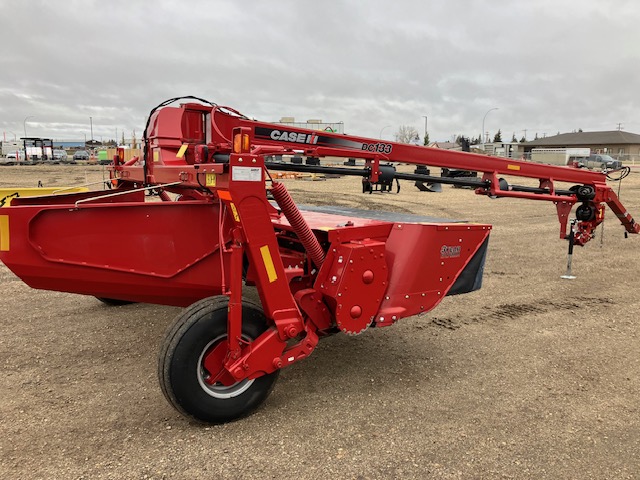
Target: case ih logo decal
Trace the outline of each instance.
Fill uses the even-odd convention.
[[[322,132],[310,132],[308,131],[302,132],[287,130],[280,128],[271,128],[260,126],[255,126],[255,138],[272,141],[292,143],[306,145],[314,145],[328,147],[375,151],[384,151],[386,145],[380,148],[377,144],[366,144],[345,138],[341,138],[340,134],[333,134],[327,135]],[[374,147],[369,146],[374,145]]]
[[[283,141],[295,143],[317,144],[318,140],[318,136],[314,133],[310,134],[294,132],[290,132],[278,130],[272,130],[269,136],[273,140],[279,141]]]
[[[440,250],[441,259],[442,258],[449,258],[460,257],[461,251],[461,246],[457,245],[458,246],[451,246],[443,245]]]

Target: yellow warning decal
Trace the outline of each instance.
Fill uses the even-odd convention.
[[[233,216],[235,221],[239,223],[240,222],[240,218],[235,205],[233,202],[230,202],[230,207],[232,211]]]
[[[159,151],[155,150],[154,149],[153,156],[153,161],[154,163],[158,163],[159,161]]]
[[[188,147],[188,144],[183,144],[180,148],[176,155],[177,158],[183,158],[184,155]]]
[[[265,246],[260,247],[260,250],[265,267],[268,277],[270,284],[276,281],[278,277],[274,266],[268,245],[263,245]]]
[[[514,170],[518,171],[522,168],[518,165],[508,164],[507,167],[507,169],[512,170]]]
[[[216,185],[216,174],[214,173],[206,173],[205,180],[205,185],[208,187],[215,187]]]
[[[9,219],[8,215],[0,215],[0,251],[9,251],[10,246],[9,229]]]

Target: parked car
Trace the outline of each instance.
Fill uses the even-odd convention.
[[[74,153],[73,158],[74,161],[82,160],[87,161],[91,158],[88,152],[83,150],[79,150]]]
[[[63,162],[67,160],[67,154],[65,150],[53,150],[52,155],[54,163],[55,162]]]
[[[7,153],[6,157],[6,161],[4,163],[8,165],[13,165],[19,161],[17,160],[24,161],[24,150],[15,150],[12,152]]]
[[[15,165],[18,161],[18,157],[22,162],[24,159],[24,155],[22,151],[18,152],[19,151],[12,151],[14,152],[10,152],[3,158],[0,157],[0,165]]]
[[[15,161],[18,160],[24,160],[24,151],[20,150],[21,151],[15,151],[9,152],[6,156],[7,159],[10,159]]]
[[[585,159],[583,163],[587,168],[594,169],[601,169],[605,168],[608,170],[616,170],[622,168],[622,162],[614,159],[610,156],[605,154],[592,154]]]
[[[590,155],[570,156],[566,164],[576,166],[580,168],[584,168],[602,170],[606,168],[608,170],[616,170],[622,168],[622,162],[611,157],[611,156],[604,154],[588,154]]]

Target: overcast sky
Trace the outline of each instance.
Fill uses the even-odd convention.
[[[319,118],[326,122],[344,122],[347,133],[391,140],[400,125],[413,126],[423,135],[427,115],[430,140],[446,140],[457,134],[479,136],[483,123],[492,136],[500,127],[504,138],[522,137],[526,128],[528,138],[577,130],[615,130],[621,122],[623,130],[640,133],[640,3],[636,0],[392,0],[175,1],[99,0],[1,0],[0,125],[8,140],[28,134],[61,140],[89,138],[91,116],[94,138],[104,140],[141,131],[149,110],[167,98],[191,94],[233,108],[259,120],[276,121],[283,116],[294,116],[298,122]]]

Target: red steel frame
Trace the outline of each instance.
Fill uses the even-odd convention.
[[[339,330],[356,335],[371,325],[387,326],[404,317],[431,310],[448,294],[477,290],[491,225],[435,222],[394,222],[313,212],[299,212],[282,184],[271,183],[279,211],[266,199],[265,184],[269,175],[265,165],[265,155],[300,154],[312,157],[353,157],[365,159],[370,182],[378,181],[381,162],[398,162],[483,172],[482,183],[475,192],[482,195],[552,201],[556,206],[563,239],[571,210],[578,201],[593,208],[594,215],[576,223],[575,243],[586,244],[604,218],[604,204],[609,205],[629,233],[638,233],[640,229],[608,185],[604,173],[416,146],[283,126],[250,120],[230,108],[189,103],[176,107],[165,107],[153,113],[146,133],[145,158],[123,162],[116,158],[110,172],[116,189],[112,193],[92,192],[50,197],[17,199],[0,214],[0,259],[31,286],[127,300],[186,305],[211,295],[228,295],[228,340],[206,356],[203,363],[211,375],[209,382],[227,385],[267,374],[310,355],[321,337]],[[242,283],[256,284],[264,311],[273,327],[249,344],[242,339]],[[501,188],[500,174],[531,178],[539,181],[539,193]],[[591,187],[592,195],[557,193],[557,181]],[[145,192],[157,192],[161,202],[146,201]]]
[[[639,233],[640,227],[626,210],[613,190],[607,185],[605,173],[570,167],[555,166],[475,154],[437,149],[392,142],[383,142],[368,138],[282,126],[247,119],[228,107],[186,104],[178,108],[165,108],[152,116],[150,137],[153,151],[160,157],[148,163],[146,182],[170,183],[179,178],[187,183],[196,184],[193,172],[184,172],[185,160],[176,156],[184,142],[173,128],[200,128],[198,132],[185,135],[199,138],[202,143],[206,143],[209,156],[228,153],[232,150],[232,129],[243,128],[251,134],[252,153],[256,155],[270,155],[298,153],[311,157],[354,157],[366,159],[371,172],[370,181],[376,182],[380,173],[379,166],[381,162],[399,162],[482,172],[483,179],[490,182],[489,187],[477,189],[476,193],[493,197],[508,197],[550,201],[556,204],[561,228],[560,238],[568,237],[567,226],[569,213],[577,200],[575,196],[555,195],[555,182],[562,182],[593,186],[596,195],[590,202],[594,207],[606,202],[629,233]],[[541,187],[548,191],[544,194],[500,189],[499,175],[508,175],[536,179]],[[598,213],[592,220],[580,222],[575,242],[582,245],[588,242],[596,227],[604,220],[602,208],[597,208]],[[188,143],[188,163],[196,168],[202,160],[195,143]],[[141,167],[117,167],[132,178],[146,180]],[[215,168],[206,162],[199,170],[218,174],[222,171],[221,164]],[[192,118],[202,114],[203,122],[194,122]],[[191,123],[184,119],[190,115]]]

